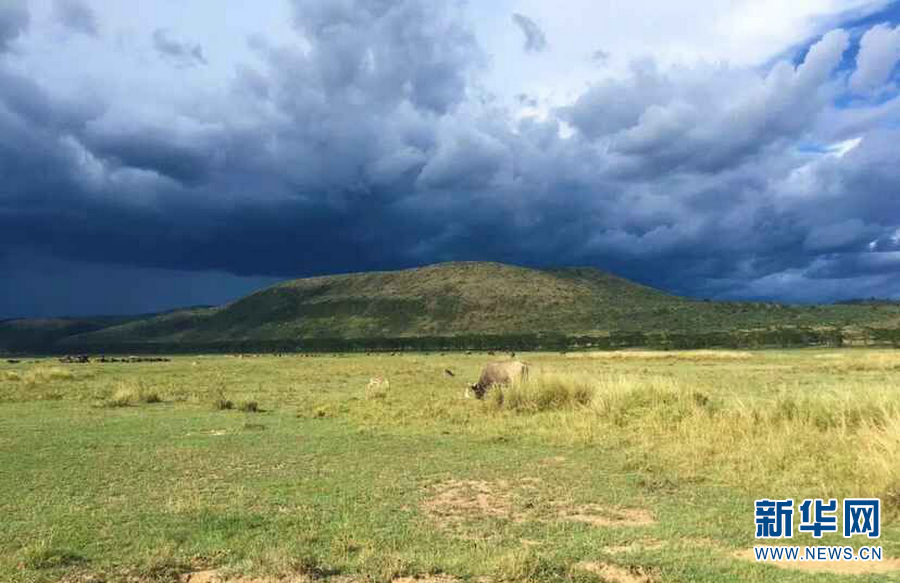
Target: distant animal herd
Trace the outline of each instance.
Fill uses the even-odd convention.
[[[118,358],[102,356],[93,358],[88,355],[67,355],[58,359],[60,363],[67,364],[85,364],[93,362],[102,363],[132,363],[155,362],[170,362],[171,358],[161,357],[153,357],[131,356]]]

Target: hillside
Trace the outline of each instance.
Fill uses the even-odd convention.
[[[354,339],[526,334],[596,335],[612,331],[638,332],[673,331],[699,332],[756,329],[777,326],[797,327],[850,326],[895,326],[900,318],[900,306],[883,305],[786,306],[768,303],[712,302],[681,298],[590,268],[537,270],[494,263],[456,262],[397,271],[314,277],[288,281],[262,290],[223,307],[183,310],[72,336],[60,342],[59,347],[108,347],[145,344],[188,346],[310,339]]]
[[[71,318],[13,319],[0,321],[0,352],[39,352],[67,337],[99,330],[134,320],[136,317],[112,317]]]

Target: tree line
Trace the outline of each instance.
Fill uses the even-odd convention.
[[[701,332],[655,331],[618,331],[602,334],[571,335],[547,333],[481,334],[446,336],[337,338],[303,338],[271,340],[222,341],[185,344],[177,343],[124,342],[69,345],[64,347],[59,345],[6,346],[6,353],[57,354],[80,353],[104,354],[255,353],[326,352],[334,353],[476,351],[547,351],[614,350],[632,348],[643,348],[657,350],[795,348],[818,346],[839,347],[849,344],[900,346],[900,329],[869,329],[849,331],[839,328],[782,327],[769,329]]]

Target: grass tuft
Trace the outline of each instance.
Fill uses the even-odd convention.
[[[128,407],[139,403],[154,404],[163,402],[161,395],[156,390],[144,388],[140,383],[133,384],[119,383],[119,385],[110,397],[105,401],[105,405],[109,407]]]
[[[588,405],[594,397],[595,386],[589,378],[570,375],[557,375],[545,374],[524,382],[516,383],[506,387],[495,387],[490,390],[489,401],[497,410],[508,410],[521,413],[531,413],[554,410],[571,409]]]
[[[565,580],[566,571],[565,567],[544,556],[538,554],[532,549],[526,548],[512,551],[501,556],[497,562],[494,575],[497,581],[530,581]]]
[[[155,391],[144,391],[139,394],[139,399],[143,402],[148,404],[152,404],[161,403],[163,400],[159,393]]]
[[[66,381],[75,379],[75,374],[70,370],[60,367],[38,367],[27,371],[22,377],[25,383],[32,386],[57,381]]]
[[[214,401],[213,405],[214,409],[219,410],[231,410],[235,408],[235,404],[230,400],[223,397],[220,397]]]
[[[123,407],[132,406],[137,401],[138,393],[134,388],[128,387],[120,387],[114,392],[110,398],[106,400],[106,405],[110,407]]]

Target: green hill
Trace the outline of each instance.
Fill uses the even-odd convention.
[[[118,325],[133,320],[135,317],[112,317],[71,318],[12,319],[0,321],[0,352],[41,352],[61,340],[75,335],[87,333]]]
[[[404,270],[315,277],[288,281],[260,291],[223,307],[183,310],[70,336],[56,343],[57,348],[109,349],[146,346],[191,347],[237,345],[252,347],[256,343],[287,346],[311,339],[366,339],[554,334],[559,335],[601,335],[610,333],[675,331],[694,334],[716,331],[753,330],[776,327],[896,327],[900,319],[900,306],[887,304],[867,305],[792,306],[772,303],[716,302],[680,298],[591,268],[533,269],[493,263],[455,262]]]

